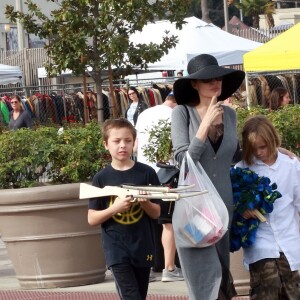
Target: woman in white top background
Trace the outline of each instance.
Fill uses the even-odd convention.
[[[130,101],[129,105],[125,113],[125,118],[129,121],[135,126],[139,115],[141,112],[148,108],[147,104],[139,97],[139,94],[136,88],[134,87],[129,87],[127,94]]]

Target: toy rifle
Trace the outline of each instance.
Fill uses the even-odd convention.
[[[191,197],[207,193],[209,192],[207,190],[196,192],[187,192],[185,191],[195,186],[194,185],[184,186],[185,187],[172,188],[157,186],[138,186],[122,185],[121,187],[113,186],[105,186],[104,188],[100,188],[84,183],[80,183],[80,193],[79,198],[82,199],[109,196],[115,196],[124,197],[131,196],[132,202],[136,202],[136,198],[157,199],[161,199],[164,201],[175,201],[182,198]],[[139,191],[145,191],[149,194],[139,194]],[[177,193],[183,191],[183,193]]]

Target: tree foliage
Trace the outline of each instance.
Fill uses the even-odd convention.
[[[149,135],[148,142],[143,148],[143,153],[146,158],[152,163],[160,162],[167,163],[171,159],[173,159],[172,147],[171,136],[171,123],[169,119],[165,120],[161,119],[157,124],[151,127],[146,128],[146,131]]]
[[[111,159],[109,154],[104,148],[101,131],[101,125],[95,122],[91,122],[85,126],[69,126],[59,135],[56,127],[38,127],[31,130],[27,129],[21,129],[14,131],[7,131],[0,134],[0,142],[1,146],[0,159],[0,189],[15,188],[24,188],[39,185],[41,175],[52,183],[56,184],[66,183],[85,182],[91,180],[94,175],[109,163]]]
[[[98,97],[98,104],[100,111],[103,107],[101,94],[103,78],[103,71],[113,68],[115,76],[122,74],[128,74],[134,66],[145,70],[148,63],[156,62],[178,42],[177,37],[171,36],[166,32],[161,43],[140,43],[136,45],[130,41],[130,36],[137,31],[141,31],[146,23],[166,19],[176,23],[178,29],[182,26],[190,1],[170,0],[153,1],[149,0],[62,0],[57,3],[57,9],[52,11],[49,17],[44,13],[42,8],[30,0],[26,0],[25,4],[28,8],[28,13],[17,11],[10,5],[6,6],[6,17],[12,22],[20,21],[26,31],[48,40],[50,42],[45,46],[48,55],[52,61],[45,66],[48,73],[53,76],[60,73],[66,69],[70,69],[76,74],[82,74],[86,64],[93,68],[91,75],[95,81]],[[55,0],[46,0],[53,2]]]
[[[211,23],[211,22],[215,25],[221,27],[223,27],[225,23],[224,20],[224,5],[223,0],[192,0],[191,3],[188,14],[190,16],[195,16],[201,19],[206,22]],[[231,5],[228,7],[229,19],[233,16],[235,15],[239,16],[239,11],[235,6]]]
[[[235,1],[234,4],[237,8],[242,9],[244,15],[250,17],[252,17],[253,23],[253,27],[255,28],[259,28],[259,15],[263,13],[266,17],[267,22],[269,27],[273,27],[274,25],[273,15],[275,12],[275,2],[274,2],[270,0],[242,0],[241,2]]]
[[[241,136],[242,128],[247,118],[254,115],[265,115],[272,123],[278,131],[281,137],[281,146],[300,156],[300,105],[297,104],[293,105],[288,105],[278,110],[274,111],[257,106],[251,107],[250,109],[244,108],[237,108],[238,132],[240,143],[242,143],[242,138]],[[174,159],[172,150],[171,131],[171,125],[169,120],[161,120],[157,125],[150,128],[146,128],[146,131],[149,135],[149,139],[147,144],[143,149],[144,154],[150,162],[154,163],[159,162],[167,163],[170,159]]]
[[[249,109],[244,109],[240,108],[237,110],[238,120],[238,130],[241,141],[241,130],[245,121],[249,116],[258,115],[265,115],[272,123],[278,131],[281,137],[281,143],[282,147],[286,148],[294,153],[299,156],[300,154],[300,130],[299,132],[300,124],[300,105],[296,104],[290,104],[278,110],[274,111],[257,106],[252,107]]]
[[[205,21],[208,16],[212,23],[220,27],[223,27],[225,23],[224,20],[224,0],[191,0],[191,4],[188,13],[189,16],[195,16]],[[275,6],[273,1],[263,0],[242,0],[242,5],[245,7],[242,9],[243,15],[243,22],[249,26],[259,26],[259,14],[264,14],[269,27],[273,27],[274,25],[273,15],[275,12]],[[234,16],[240,16],[240,4],[240,0],[227,0],[229,20]]]

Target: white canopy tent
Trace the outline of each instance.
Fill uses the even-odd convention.
[[[176,47],[171,49],[168,54],[163,56],[158,62],[148,65],[148,70],[175,70],[186,69],[187,63],[194,56],[204,53],[214,55],[218,61],[219,65],[228,65],[243,64],[243,54],[244,54],[262,45],[261,43],[256,42],[227,33],[218,27],[212,24],[209,24],[195,17],[190,17],[185,19],[186,23],[181,30],[176,29],[175,24],[168,21],[158,21],[155,23],[150,23],[144,26],[143,30],[132,35],[130,39],[134,44],[155,42],[158,43],[162,42],[166,30],[172,34],[178,36],[179,41]]]
[[[175,48],[170,49],[169,53],[165,55],[157,62],[152,64],[148,64],[148,71],[177,70],[185,70],[188,62],[191,58],[199,54],[204,53],[210,54],[215,56],[219,64],[224,66],[228,65],[243,64],[243,54],[244,54],[262,45],[261,43],[256,42],[227,33],[215,25],[207,23],[195,17],[185,18],[186,24],[184,24],[181,30],[177,29],[175,24],[167,20],[147,24],[141,32],[137,32],[130,36],[130,41],[135,44],[144,43],[149,44],[150,42],[157,43],[161,43],[165,35],[165,31],[169,31],[170,35],[176,35],[179,41]],[[46,78],[47,74],[44,68],[38,68],[38,78]],[[68,75],[72,74],[71,70],[67,70],[60,75]]]
[[[22,76],[23,76],[21,68],[17,66],[12,66],[1,64],[0,65],[0,85],[12,84],[21,83],[22,81]]]

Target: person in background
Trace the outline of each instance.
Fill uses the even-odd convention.
[[[178,71],[177,73],[177,77],[183,77],[183,71]]]
[[[12,111],[10,113],[10,118],[9,123],[8,125],[10,130],[16,130],[22,128],[31,128],[32,126],[32,122],[31,118],[29,114],[26,110],[23,109],[21,98],[17,95],[14,95],[11,99],[10,103],[12,107]]]
[[[88,223],[92,226],[101,224],[102,228],[102,237],[105,257],[107,266],[111,271],[114,278],[120,299],[129,300],[145,300],[147,295],[149,280],[150,269],[153,265],[154,248],[151,219],[157,219],[160,214],[160,200],[148,200],[144,198],[136,198],[136,201],[132,201],[131,195],[124,197],[117,197],[109,196],[89,199],[88,216]],[[93,179],[92,185],[101,188],[108,186],[120,186],[124,184],[143,186],[153,185],[158,187],[159,183],[157,175],[154,169],[144,164],[132,160],[131,157],[136,136],[136,131],[132,124],[126,119],[105,120],[102,128],[104,144],[105,148],[109,151],[112,158],[111,164],[96,174]]]
[[[258,227],[254,244],[248,248],[243,248],[244,259],[244,263],[250,271],[250,299],[261,300],[293,300],[300,299],[300,276],[298,272],[300,269],[300,237],[299,218],[300,210],[300,162],[295,158],[291,159],[279,152],[280,138],[276,130],[270,121],[264,116],[254,116],[247,119],[244,124],[242,131],[242,143],[243,153],[242,160],[236,166],[242,168],[248,168],[261,176],[267,177],[271,180],[271,184],[276,183],[278,192],[283,196],[275,200],[272,213],[266,215],[267,222],[261,222]],[[256,218],[255,214],[250,210],[246,210],[243,214],[244,219]]]
[[[136,88],[134,87],[130,87],[128,90],[127,94],[130,101],[130,103],[125,113],[125,117],[129,122],[135,126],[139,115],[146,109],[148,108],[147,104],[139,97],[139,94]]]
[[[225,105],[232,106],[233,105],[233,101],[232,97],[229,97],[223,101],[224,106]]]
[[[177,104],[173,92],[170,92],[163,103],[149,108],[141,113],[142,118],[138,119],[135,127],[137,131],[137,137],[135,147],[137,153],[137,157],[138,161],[149,165],[158,171],[158,168],[155,163],[150,163],[148,159],[144,154],[143,149],[149,140],[149,134],[146,130],[158,124],[159,120],[169,120],[171,123],[171,116],[172,110]]]
[[[162,231],[161,240],[164,252],[164,268],[162,272],[162,281],[164,282],[184,280],[181,269],[175,265],[176,248],[173,228],[172,223],[172,218],[175,202],[163,201],[161,204],[161,214],[158,220],[158,224],[162,226]],[[160,169],[153,163],[150,163],[144,153],[143,149],[149,141],[149,134],[147,133],[147,129],[158,124],[159,120],[169,120],[171,123],[171,114],[172,110],[177,104],[173,92],[170,92],[166,98],[163,104],[149,108],[140,114],[136,125],[137,135],[136,143],[135,147],[137,148],[137,161],[150,165],[157,171]]]
[[[269,109],[271,110],[275,110],[279,109],[279,108],[289,104],[291,100],[290,97],[289,93],[287,89],[283,87],[275,87],[277,88],[273,89],[270,95],[269,100]]]
[[[179,105],[173,109],[172,114],[171,133],[174,152],[176,161],[181,163],[187,150],[195,163],[199,161],[217,190],[227,207],[231,222],[234,207],[230,174],[230,167],[238,146],[237,119],[235,110],[228,106],[222,104],[221,100],[227,99],[239,88],[246,74],[242,71],[221,67],[214,56],[206,54],[201,54],[191,59],[188,64],[187,69],[189,75],[178,79],[174,83],[173,89],[176,101]],[[201,300],[232,299],[236,294],[230,271],[229,236],[227,232],[220,241],[210,247],[200,248],[177,248],[184,277],[188,287],[190,300]]]

